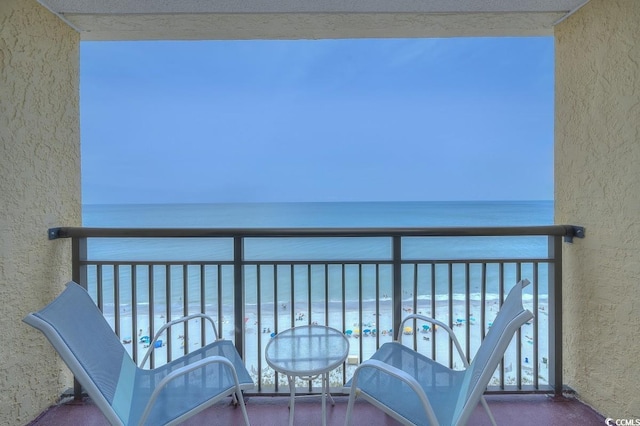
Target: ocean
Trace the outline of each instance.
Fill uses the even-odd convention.
[[[458,202],[340,202],[207,204],[83,205],[83,227],[158,228],[219,228],[416,227],[532,226],[553,224],[553,201],[462,201]],[[356,260],[388,260],[391,256],[390,238],[367,238],[254,238],[245,240],[245,261]],[[227,261],[233,258],[231,239],[144,239],[89,239],[88,256],[89,260],[111,261],[132,260]],[[469,237],[427,238],[413,237],[403,239],[402,251],[404,259],[547,258],[547,237]],[[454,294],[464,294],[464,267],[453,269]],[[294,268],[292,276],[282,281],[306,282],[309,271],[305,268]],[[104,292],[109,295],[113,279],[113,269],[103,268]],[[490,294],[496,292],[497,268],[487,270]],[[323,282],[325,271],[321,268],[311,268],[311,283]],[[469,273],[472,277],[471,293],[479,294],[478,272],[472,267]],[[249,268],[245,271],[246,287],[256,280],[256,270]],[[436,272],[437,282],[447,281],[448,270],[439,267]],[[247,287],[246,304],[257,303],[256,292]],[[131,275],[127,268],[120,268],[120,282],[131,281]],[[347,285],[347,299],[357,297],[357,286]],[[290,296],[286,284],[276,297],[286,301]],[[189,272],[189,281],[199,282],[199,268]],[[390,268],[382,268],[380,273],[383,280],[390,280]],[[370,268],[364,268],[364,285],[372,280]],[[231,280],[232,271],[227,267],[223,272],[223,281]],[[273,295],[266,293],[260,300],[264,303],[273,303]],[[120,303],[126,305],[129,298],[127,291],[122,291]],[[182,286],[176,284],[174,301],[179,299]],[[411,287],[411,271],[406,272],[407,282],[403,286]],[[198,298],[199,286],[194,285],[192,301]],[[141,293],[137,298],[140,303],[148,302],[148,297]],[[546,292],[546,279],[541,279],[540,293]],[[89,281],[95,280],[95,269],[89,269]],[[437,292],[447,293],[447,287],[438,285]],[[347,279],[358,279],[357,275],[347,271]],[[323,284],[310,286],[324,292]],[[225,303],[230,302],[233,295],[225,295]],[[136,278],[145,281],[143,271]],[[154,281],[163,286],[161,277]],[[181,279],[179,270],[174,279]]]
[[[553,224],[553,201],[456,201],[452,202],[314,202],[292,203],[231,203],[209,204],[106,204],[83,206],[83,227],[221,227],[225,228],[280,227],[436,227],[459,226],[520,226]]]

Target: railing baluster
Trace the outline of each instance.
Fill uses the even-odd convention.
[[[295,294],[295,282],[294,265],[290,264],[289,268],[290,286],[290,328],[295,326],[294,320],[295,322],[295,307],[296,303]]]
[[[343,332],[346,328],[346,287],[345,289],[346,275],[345,264],[341,264],[341,280],[340,284],[341,292],[341,313],[343,328],[342,326]],[[360,362],[362,362],[362,355],[360,352]]]
[[[358,318],[358,325],[360,333],[360,338],[358,339],[359,347],[359,353],[363,355],[364,329],[364,324],[362,315],[363,311],[363,283],[362,268],[362,264],[359,264],[358,267]]]
[[[471,361],[470,346],[470,335],[471,331],[470,324],[470,297],[471,293],[470,288],[470,266],[469,262],[465,262],[465,319],[464,323],[465,327],[465,355],[468,363]]]
[[[138,329],[138,313],[137,308],[138,304],[137,295],[137,270],[136,266],[132,265],[131,268],[131,314],[132,318],[131,329],[132,353],[133,360],[137,365],[139,356],[138,351],[138,344],[133,344],[134,340],[134,336],[136,336],[136,332]]]
[[[414,266],[413,271],[412,299],[412,313],[418,313],[418,307],[417,303],[418,299],[418,264],[417,262],[412,265]],[[417,321],[415,318],[412,322],[412,327],[413,335],[412,333],[413,341],[413,346],[414,350],[417,350],[417,337],[418,333],[417,326]]]
[[[313,313],[312,304],[312,282],[311,265],[306,263],[307,277],[307,310],[308,314],[307,318],[307,324],[311,324],[316,320],[312,318],[312,311]]]
[[[522,345],[522,331],[520,327],[516,332],[515,338],[516,346],[516,363],[518,367],[516,370],[516,376],[517,388],[520,389],[522,388],[522,373],[521,375],[522,367],[522,353],[521,349]],[[519,261],[516,265],[516,282],[519,282],[522,278],[521,269],[522,271],[522,265]]]
[[[188,274],[188,265],[184,264],[182,267],[183,282],[182,283],[182,297],[183,305],[182,307],[183,311],[181,316],[185,316],[189,315],[189,300],[188,291],[189,287]],[[183,324],[183,353],[186,355],[189,351],[189,321],[185,321]]]
[[[97,304],[98,308],[102,311],[104,310],[104,306],[103,283],[103,275],[102,277],[103,272],[102,269],[103,265],[99,264],[101,265],[96,265],[97,285],[96,284],[97,292]]]
[[[152,265],[148,265],[148,283],[149,317],[149,330],[150,336],[154,336],[156,332],[155,327],[155,299],[154,270]],[[152,351],[150,359],[150,368],[155,368],[155,355]],[[137,346],[139,340],[135,337],[132,337],[132,343]]]
[[[436,319],[436,267],[435,263],[430,263],[431,271],[431,317]],[[432,358],[437,361],[437,351],[436,342],[437,338],[436,327],[432,324],[430,329],[432,352]]]
[[[498,309],[501,309],[504,299],[504,262],[499,262],[499,275],[498,280],[499,284],[498,295]],[[499,368],[500,374],[499,372],[499,377],[500,389],[503,390],[505,389],[505,361],[504,356],[500,362]]]
[[[223,275],[223,268],[219,264],[216,268],[217,289],[217,302],[216,306],[217,316],[217,325],[218,329],[217,332],[218,338],[223,338]]]
[[[325,308],[325,313],[324,324],[329,326],[329,263],[324,264],[324,288]],[[342,329],[344,332],[344,325]]]
[[[206,301],[205,297],[206,293],[206,269],[204,264],[200,264],[200,281],[199,279],[200,286],[200,313],[206,313]],[[200,347],[205,346],[207,341],[206,336],[206,330],[205,325],[210,326],[204,320],[200,320]]]
[[[114,332],[119,338],[121,334],[120,329],[120,293],[120,271],[119,264],[114,265],[114,308],[113,306],[114,314]]]
[[[447,279],[448,285],[448,315],[449,319],[448,324],[450,328],[453,328],[453,299],[454,295],[453,286],[453,264],[450,262],[447,263],[448,269]],[[448,339],[449,357],[449,368],[453,368],[454,348],[453,341],[450,339]]]
[[[539,336],[538,332],[539,320],[538,321],[539,305],[538,283],[539,275],[539,262],[534,262],[532,282],[533,306],[534,317],[532,327],[533,325],[533,386],[535,390],[539,390],[539,344],[538,340]]]
[[[165,295],[166,315],[165,322],[169,322],[172,321],[172,311],[171,307],[172,303],[171,290],[171,267],[168,263],[165,268]],[[172,359],[172,327],[170,327],[166,330],[167,332],[167,360],[169,363]]]
[[[262,265],[256,265],[256,308],[257,330],[257,346],[258,350],[257,363],[258,381],[257,379],[258,392],[262,391],[262,355],[262,328],[262,280],[261,276],[262,269]],[[274,315],[277,315],[277,311],[274,311]]]
[[[376,296],[375,303],[375,322],[376,330],[375,334],[376,344],[376,348],[380,348],[380,320],[379,322],[380,316],[380,265],[376,263],[375,268],[375,292]]]
[[[273,265],[273,269],[274,295],[273,299],[274,309],[274,328],[273,332],[278,334],[279,330],[279,314],[278,285],[278,280],[277,265]],[[276,371],[274,371],[274,389],[277,394],[279,387],[279,373]]]
[[[486,301],[487,285],[487,263],[482,261],[481,286],[481,302],[480,306],[481,312],[480,316],[481,318],[481,340],[485,340],[487,323],[486,312],[486,307],[487,299]]]

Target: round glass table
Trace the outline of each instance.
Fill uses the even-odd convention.
[[[295,396],[295,377],[311,380],[322,376],[322,424],[326,426],[326,396],[328,395],[333,405],[335,403],[329,392],[329,372],[343,364],[347,357],[349,350],[349,343],[344,334],[334,328],[318,325],[307,325],[292,328],[276,334],[267,344],[265,352],[266,363],[276,371],[287,375],[291,394],[290,401],[289,425],[293,425]]]

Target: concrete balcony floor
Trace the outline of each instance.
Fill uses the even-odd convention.
[[[604,417],[585,404],[572,397],[557,399],[542,395],[492,395],[486,397],[498,425],[541,426],[576,424],[583,426],[595,425],[600,426],[604,424]],[[72,425],[95,426],[108,426],[108,422],[98,409],[88,400],[80,402],[71,401],[50,408],[29,425],[63,426]],[[253,426],[276,426],[288,424],[288,397],[252,396],[247,398],[246,403],[249,419]],[[241,411],[232,406],[229,400],[218,403],[184,422],[183,426],[214,425],[234,426],[243,424]],[[358,401],[355,406],[353,416],[353,425],[380,426],[390,426],[400,424],[365,401]],[[295,425],[309,426],[322,424],[320,397],[297,399],[295,406]],[[335,406],[327,405],[327,425],[344,425],[348,397],[337,396]],[[468,424],[482,426],[491,424],[483,408],[478,405]]]

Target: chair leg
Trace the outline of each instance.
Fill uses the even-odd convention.
[[[484,397],[485,396],[481,396],[480,401],[481,399],[481,403],[485,409],[486,412],[490,419],[491,423],[493,426],[497,426],[495,419]]]
[[[250,424],[242,392],[238,387],[233,394],[234,401],[235,400],[236,400],[242,411],[243,416],[244,420],[246,426],[250,426]]]
[[[357,390],[353,384],[352,382],[352,386],[350,391],[345,420],[345,426],[350,426],[351,424],[351,418],[355,400],[357,396]]]

